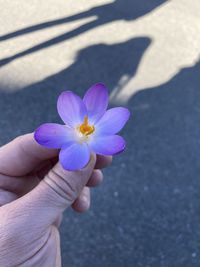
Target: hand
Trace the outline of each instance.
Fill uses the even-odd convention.
[[[17,138],[10,143],[0,148],[0,266],[5,267],[13,267],[17,266],[32,267],[56,267],[61,266],[60,247],[60,238],[58,228],[61,221],[63,211],[70,206],[75,210],[81,212],[87,210],[90,204],[90,191],[89,187],[98,185],[103,180],[103,175],[99,169],[108,165],[112,159],[111,157],[97,157],[92,155],[89,163],[84,169],[74,172],[67,171],[62,168],[57,159],[58,151],[46,149],[35,142],[32,134],[28,134]]]

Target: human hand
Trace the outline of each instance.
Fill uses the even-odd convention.
[[[60,247],[60,238],[58,228],[61,221],[63,211],[70,206],[75,210],[81,212],[87,210],[90,205],[90,191],[89,187],[98,185],[103,180],[103,175],[99,169],[105,167],[111,163],[112,157],[97,157],[92,155],[89,163],[84,169],[74,172],[70,172],[63,169],[57,159],[58,151],[46,149],[35,142],[32,134],[28,134],[17,138],[8,144],[0,148],[0,266],[7,267],[14,267],[18,266],[31,267],[56,267],[61,266]]]

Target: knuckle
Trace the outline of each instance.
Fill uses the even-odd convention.
[[[54,169],[52,169],[46,176],[44,180],[58,195],[66,199],[67,201],[72,202],[78,197],[78,191],[76,187],[68,181],[68,179],[63,177],[62,173],[61,173]]]

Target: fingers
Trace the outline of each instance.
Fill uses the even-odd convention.
[[[58,157],[56,157],[49,159],[42,162],[35,168],[34,172],[27,177],[28,176],[18,177],[12,177],[0,174],[0,188],[14,193],[18,195],[18,197],[22,196],[32,190],[32,189],[38,185],[39,181],[43,179],[45,175],[49,172],[58,161]],[[88,187],[93,187],[97,186],[101,183],[103,179],[103,175],[100,170],[94,170],[87,184]],[[105,167],[109,162],[110,164],[110,157],[108,157],[98,156],[96,166]]]
[[[72,205],[72,207],[75,211],[79,212],[83,212],[88,210],[90,206],[90,200],[91,202],[90,194],[90,190],[89,188],[85,186],[82,191],[78,198],[75,201]]]
[[[0,188],[6,191],[8,191],[18,195],[18,197],[28,192],[34,188],[39,183],[39,179],[37,179],[37,177],[30,176],[26,177],[12,177],[0,174]]]
[[[101,171],[102,170],[94,170],[92,173],[92,174],[87,184],[88,187],[94,187],[99,185],[103,180],[103,175]]]
[[[96,166],[95,164],[95,169],[100,169],[104,168],[108,166],[112,163],[112,156],[107,156],[97,155]]]
[[[58,161],[58,157],[56,157],[45,161],[40,164],[35,171],[39,179],[42,179],[49,171]],[[95,169],[100,169],[104,168],[108,166],[112,163],[112,156],[103,156],[97,155],[96,160]]]
[[[52,149],[48,149],[41,146],[34,140],[33,133],[31,133],[19,137],[15,139],[11,142],[4,146],[0,148],[0,159],[1,157],[0,166],[0,172],[7,175],[14,176],[21,176],[26,174],[30,172],[35,168],[43,161],[48,159],[55,158],[58,154],[58,150]],[[112,161],[112,156],[98,156],[95,168],[100,169],[105,167],[109,165]]]
[[[59,163],[56,164],[39,184],[32,191],[20,198],[13,202],[6,205],[6,212],[11,216],[15,217],[15,212],[19,216],[16,218],[12,218],[16,222],[17,218],[19,217],[25,221],[23,221],[24,225],[31,225],[31,227],[46,227],[49,225],[54,223],[59,215],[75,201],[80,195],[83,189],[87,183],[91,175],[95,165],[96,159],[95,155],[91,155],[90,161],[86,167],[78,171],[71,172],[63,169]],[[8,212],[8,209],[11,209],[11,212]],[[4,205],[2,209],[5,207]]]
[[[35,173],[37,177],[41,180],[45,177],[45,175],[55,166],[58,161],[58,159],[56,158],[51,158],[53,159],[46,160],[42,162],[37,167],[33,172],[33,174]]]
[[[75,201],[72,205],[72,207],[75,211],[79,212],[83,212],[87,211],[90,207],[91,200],[90,191],[89,187],[94,187],[99,185],[103,180],[103,175],[101,171],[99,170],[94,170],[87,184],[87,185],[82,191],[80,195]]]
[[[41,146],[34,140],[33,133],[30,134],[26,134],[15,139],[11,142],[4,146],[0,148],[0,159],[1,157],[0,166],[0,172],[7,175],[14,176],[21,176],[26,174],[32,171],[38,164],[44,160],[52,158],[57,156],[59,150],[52,149],[48,149]]]

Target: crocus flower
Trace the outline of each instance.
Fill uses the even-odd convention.
[[[64,91],[59,97],[57,103],[57,109],[59,114],[65,125],[62,125],[54,123],[47,123],[40,126],[35,132],[35,140],[41,145],[48,148],[55,148],[60,149],[59,160],[62,166],[67,170],[77,170],[83,168],[89,161],[91,152],[101,155],[114,155],[122,152],[125,148],[125,141],[121,136],[116,135],[123,127],[129,118],[130,114],[129,110],[123,107],[112,108],[106,111],[108,104],[108,91],[104,84],[99,83],[92,86],[85,94],[83,100],[71,91]]]

